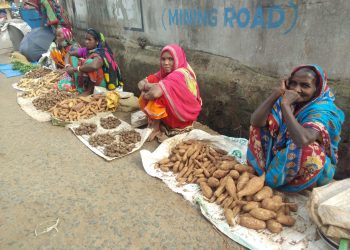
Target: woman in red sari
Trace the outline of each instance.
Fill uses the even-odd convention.
[[[138,86],[141,92],[139,102],[141,110],[148,116],[149,122],[149,126],[153,131],[148,140],[152,140],[156,137],[161,140],[164,131],[167,135],[177,134],[182,131],[188,131],[196,120],[201,110],[202,102],[200,95],[195,73],[187,62],[184,50],[179,46],[175,44],[171,44],[164,47],[161,52],[160,61],[160,71],[154,74],[150,75],[145,79],[139,82]]]

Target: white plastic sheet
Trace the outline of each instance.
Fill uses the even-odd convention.
[[[272,234],[266,230],[258,231],[245,228],[238,225],[231,227],[227,224],[221,207],[215,204],[207,202],[201,194],[197,184],[189,184],[182,186],[177,186],[176,176],[171,172],[163,172],[159,169],[154,169],[154,164],[158,161],[169,156],[171,148],[183,140],[194,139],[205,141],[215,147],[228,151],[230,154],[235,156],[238,161],[245,162],[246,158],[247,140],[240,138],[231,138],[221,135],[213,136],[203,131],[195,129],[188,133],[175,136],[166,140],[152,153],[146,150],[140,150],[144,170],[150,175],[160,179],[173,191],[180,194],[193,205],[198,204],[203,215],[223,233],[233,240],[250,249],[329,249],[327,245],[317,236],[316,227],[310,220],[306,206],[307,197],[300,195],[291,195],[287,198],[292,202],[298,203],[299,209],[296,216],[297,220],[296,224],[291,228],[285,227],[283,231],[279,234]]]
[[[67,126],[77,137],[80,141],[92,151],[99,156],[103,158],[108,161],[112,161],[112,160],[120,158],[132,153],[140,149],[145,142],[152,131],[152,130],[147,128],[145,129],[136,129],[134,130],[141,134],[141,141],[135,144],[135,148],[127,154],[119,157],[110,157],[104,154],[105,147],[97,146],[99,147],[94,147],[89,144],[89,138],[95,134],[121,132],[121,131],[132,130],[134,129],[132,126],[126,122],[121,120],[121,124],[114,129],[105,129],[101,127],[99,122],[100,118],[104,118],[110,116],[114,116],[111,114],[99,114],[92,118],[83,121],[75,122],[71,124],[67,125]],[[90,135],[84,135],[80,136],[75,134],[74,129],[80,126],[82,122],[87,123],[93,123],[97,125],[97,130],[94,134]]]

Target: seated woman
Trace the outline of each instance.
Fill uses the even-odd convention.
[[[161,140],[162,133],[160,127],[162,123],[164,132],[168,132],[167,135],[173,135],[189,128],[197,118],[201,110],[202,101],[200,95],[195,73],[187,62],[184,50],[176,44],[172,44],[164,47],[161,52],[160,59],[160,71],[154,74],[139,82],[138,86],[141,92],[139,100],[140,108],[147,114],[149,121],[149,126],[153,131],[149,138],[150,141],[157,137]]]
[[[326,184],[331,181],[334,175],[337,161],[337,150],[340,139],[341,126],[344,120],[344,114],[334,103],[335,98],[327,84],[326,75],[318,65],[305,65],[295,69],[288,80],[283,80],[279,89],[275,90],[257,109],[251,116],[251,124],[247,156],[248,164],[252,166],[260,176],[266,172],[266,182],[270,187],[289,192],[297,192],[312,187]]]
[[[95,85],[96,86],[104,87],[113,90],[117,87],[121,87],[122,86],[120,70],[116,62],[115,62],[113,54],[107,43],[105,42],[103,34],[99,33],[93,29],[88,29],[85,38],[85,45],[86,47],[71,51],[69,51],[65,59],[65,64],[66,73],[58,83],[56,87],[61,90],[72,91],[77,91],[83,95],[89,95],[93,93]],[[76,61],[75,56],[80,59]]]
[[[73,40],[73,36],[71,30],[66,28],[61,28],[56,29],[56,36],[55,41],[50,47],[50,57],[53,61],[55,64],[56,68],[64,68],[65,66],[65,58],[67,55],[69,51],[71,51],[75,50],[79,48],[79,44]]]

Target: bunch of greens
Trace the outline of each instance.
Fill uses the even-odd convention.
[[[13,70],[18,70],[23,73],[27,73],[27,72],[31,71],[40,67],[39,65],[29,64],[25,64],[19,61],[15,61],[14,63],[13,61],[13,67],[12,65]]]

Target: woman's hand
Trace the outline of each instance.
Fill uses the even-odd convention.
[[[290,106],[296,102],[300,97],[300,95],[295,91],[286,89],[282,99],[282,104]]]
[[[69,66],[65,68],[66,72],[70,75],[72,76],[74,73],[75,72],[73,67],[71,66]]]
[[[147,83],[146,88],[149,87],[149,89],[147,90],[145,90],[143,97],[147,100],[153,100],[158,98],[162,96],[163,94],[162,90],[158,84],[148,84]]]
[[[287,79],[281,79],[280,81],[280,85],[274,89],[275,92],[277,96],[283,96],[286,90]]]
[[[146,78],[142,80],[138,83],[138,87],[141,92],[144,92],[149,90],[151,88],[149,87],[148,86],[148,82]]]

